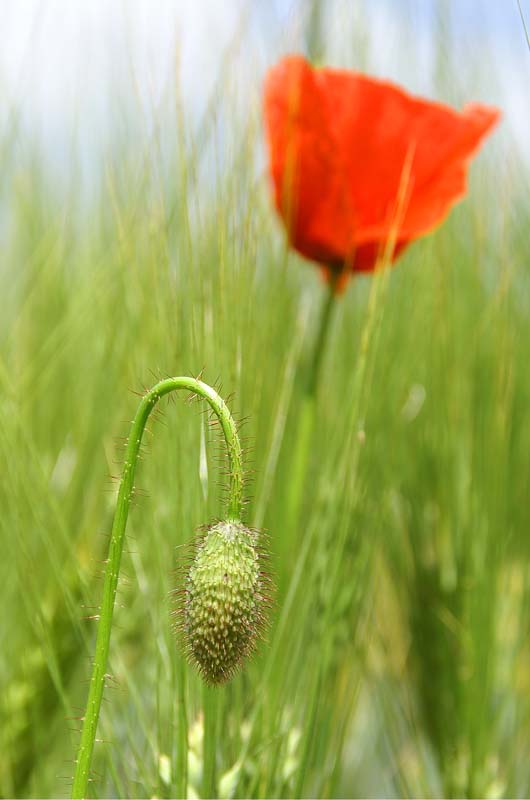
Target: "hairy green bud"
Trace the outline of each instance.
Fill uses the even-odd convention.
[[[238,522],[224,520],[208,528],[195,544],[192,558],[184,583],[180,608],[177,613],[189,656],[197,665],[205,680],[213,684],[220,684],[230,679],[240,666],[243,659],[252,652],[264,625],[269,596],[270,580],[263,568],[264,555],[258,544],[259,533]]]

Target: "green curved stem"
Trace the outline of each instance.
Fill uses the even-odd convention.
[[[199,380],[188,377],[176,377],[162,380],[143,396],[132,424],[127,446],[123,471],[119,489],[109,548],[93,665],[86,708],[77,759],[72,791],[72,798],[86,798],[89,774],[106,675],[113,613],[117,588],[126,527],[130,504],[134,489],[134,479],[143,433],[150,413],[163,396],[175,390],[189,391],[207,401],[219,420],[227,447],[230,479],[227,520],[240,521],[242,507],[243,485],[242,451],[235,423],[224,401],[213,388]]]

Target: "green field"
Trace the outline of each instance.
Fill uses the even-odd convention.
[[[0,389],[0,793],[3,797],[66,796],[69,792],[95,637],[98,607],[123,447],[141,392],[163,376],[200,374],[219,389],[243,425],[248,473],[246,521],[267,532],[276,592],[270,628],[256,655],[233,681],[220,689],[206,688],[175,642],[169,619],[179,546],[190,541],[197,527],[221,515],[224,479],[216,457],[219,442],[200,404],[162,402],[162,415],[151,424],[139,473],[112,636],[108,685],[102,710],[90,793],[98,797],[204,797],[212,786],[220,797],[524,797],[530,794],[530,309],[529,169],[505,125],[473,163],[468,195],[436,232],[413,245],[391,271],[354,278],[336,303],[318,388],[317,414],[299,508],[292,509],[294,463],[307,372],[326,289],[316,269],[287,249],[265,174],[259,93],[244,116],[223,76],[199,125],[190,125],[172,92],[163,111],[164,129],[133,121],[130,136],[117,130],[87,190],[74,153],[64,182],[57,182],[36,139],[21,133],[13,120],[1,130]],[[471,82],[459,90],[472,100],[479,87]],[[128,89],[123,89],[124,115],[130,113]]]

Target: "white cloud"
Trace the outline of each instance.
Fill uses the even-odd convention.
[[[180,76],[185,112],[193,119],[205,104],[218,75],[224,51],[242,29],[237,66],[232,77],[240,93],[257,98],[263,68],[286,50],[299,49],[303,44],[303,3],[298,0],[117,0],[18,0],[14,3],[3,1],[0,40],[0,129],[14,106],[21,111],[23,126],[32,133],[37,132],[50,154],[60,159],[76,131],[83,149],[97,149],[113,126],[127,90],[133,87],[139,112],[152,118],[168,86],[172,86],[176,75],[175,54],[179,52]],[[362,68],[404,83],[413,91],[430,94],[437,89],[433,85],[433,66],[438,45],[432,0],[376,1],[326,0],[326,43],[336,63]],[[450,46],[452,68],[460,79],[460,91],[471,99],[495,102],[504,107],[506,125],[513,128],[520,145],[528,150],[528,79],[530,60],[518,18],[491,12],[478,15],[479,0],[461,0],[450,5],[453,12]],[[482,3],[481,8],[502,5]]]

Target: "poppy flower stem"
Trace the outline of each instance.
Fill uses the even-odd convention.
[[[184,390],[207,401],[219,421],[226,445],[228,457],[230,478],[229,485],[227,521],[238,523],[241,517],[243,498],[243,484],[242,451],[236,425],[225,402],[212,387],[201,381],[190,377],[175,377],[160,381],[142,397],[132,424],[128,440],[107,558],[101,607],[91,679],[78,752],[72,791],[72,798],[86,798],[91,763],[105,682],[108,678],[107,670],[112,622],[127,520],[131,501],[134,494],[134,480],[143,433],[150,414],[163,396],[175,390]]]
[[[307,376],[307,381],[301,408],[298,419],[297,434],[293,456],[287,512],[287,522],[290,527],[295,523],[300,509],[304,487],[310,456],[312,438],[316,421],[317,411],[317,394],[324,357],[337,297],[336,288],[336,280],[333,275],[329,278],[328,291],[322,310],[317,334]]]
[[[332,274],[328,281],[328,293],[322,310],[318,332],[308,375],[306,394],[311,397],[315,396],[317,391],[323,358],[330,329],[333,312],[336,305],[336,277]]]

